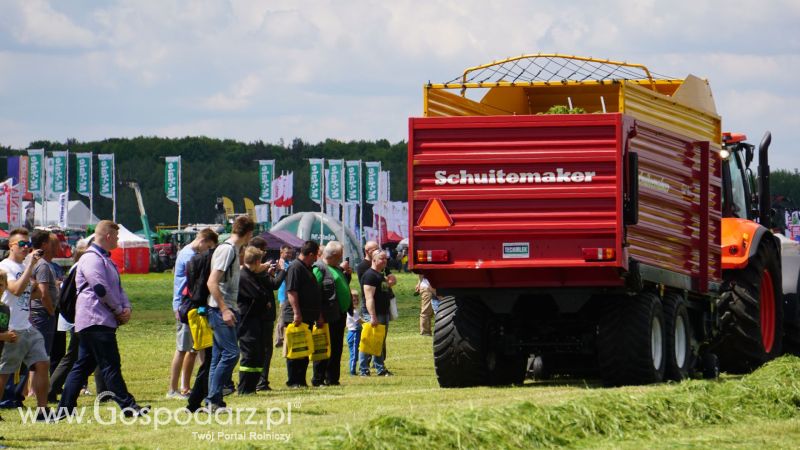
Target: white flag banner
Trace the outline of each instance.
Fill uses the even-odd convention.
[[[293,202],[293,180],[294,176],[293,172],[288,172],[284,177],[283,188],[283,192],[284,198],[281,206],[286,207],[292,206]]]
[[[65,229],[68,225],[68,192],[64,192],[59,194],[59,199],[58,201],[59,207],[58,226]]]
[[[0,223],[9,224],[9,211],[11,200],[11,195],[13,186],[12,184],[14,179],[10,178],[0,184]]]
[[[379,174],[379,179],[378,183],[379,189],[379,202],[386,202],[390,201],[390,176],[389,171],[381,171]]]
[[[256,222],[260,223],[269,223],[269,206],[271,205],[265,204],[255,205]]]
[[[285,177],[283,174],[277,178],[273,180],[272,187],[272,201],[273,205],[278,206],[282,206],[284,199],[284,181]]]
[[[24,186],[20,183],[13,187],[9,200],[8,211],[8,220],[9,228],[16,227],[22,227],[24,224],[24,216],[22,206]]]

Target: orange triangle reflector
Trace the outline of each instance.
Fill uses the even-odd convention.
[[[425,228],[444,228],[452,226],[453,222],[447,210],[440,199],[436,198],[432,198],[428,202],[423,210],[418,222],[418,226]]]

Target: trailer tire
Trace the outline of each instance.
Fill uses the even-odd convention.
[[[783,333],[783,300],[781,286],[781,273],[776,248],[764,239],[760,243],[756,254],[744,269],[724,271],[723,291],[717,302],[720,320],[721,333],[715,351],[719,357],[721,370],[732,373],[746,373],[781,354]]]
[[[666,377],[671,380],[680,381],[689,377],[694,367],[696,359],[692,346],[693,336],[686,301],[683,296],[675,292],[668,292],[664,295],[663,306],[665,323],[666,345]]]
[[[598,333],[598,355],[601,377],[606,385],[612,386],[657,383],[663,381],[665,370],[665,351],[664,315],[661,303],[657,295],[651,292],[643,292],[634,297],[614,299],[614,305],[601,317]]]
[[[441,387],[466,387],[488,384],[486,357],[489,312],[483,304],[476,300],[448,296],[442,298],[435,319],[433,346],[435,369],[438,381]]]

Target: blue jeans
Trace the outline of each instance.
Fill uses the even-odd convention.
[[[384,362],[386,357],[386,337],[383,343],[382,353],[380,356],[376,356],[365,353],[361,353],[359,356],[359,361],[360,373],[365,374],[369,373],[369,369],[370,361],[373,361],[374,367],[378,374],[382,373],[386,370]],[[367,323],[371,321],[369,314],[362,314],[363,321]],[[388,338],[388,331],[389,327],[388,322],[384,324],[386,327],[386,335]]]
[[[207,402],[221,406],[223,399],[222,389],[226,382],[232,377],[232,373],[239,357],[239,351],[236,325],[230,327],[223,321],[221,311],[217,308],[208,308],[208,315],[209,324],[213,331],[213,342],[209,380]],[[238,312],[234,312],[237,323],[240,319]]]
[[[115,328],[98,325],[93,325],[78,332],[79,338],[78,358],[67,377],[59,407],[71,410],[77,406],[77,400],[82,388],[86,383],[89,374],[95,371],[95,376],[102,376],[107,390],[113,393],[113,399],[119,404],[120,408],[132,407],[135,403],[134,397],[129,393],[121,371],[121,364]]]
[[[351,376],[356,374],[358,359],[359,361],[359,351],[358,349],[360,340],[361,330],[360,324],[357,330],[348,330],[347,341],[350,353],[349,365],[349,369]]]

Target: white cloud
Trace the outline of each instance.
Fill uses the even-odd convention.
[[[10,9],[5,12],[6,20],[4,25],[9,28],[14,37],[21,43],[39,47],[69,48],[73,47],[84,48],[94,45],[96,40],[92,32],[75,24],[69,17],[53,9],[49,3],[43,0],[20,0],[7,5]]]
[[[229,91],[225,93],[218,93],[206,99],[202,102],[205,107],[214,110],[229,111],[240,110],[250,105],[254,96],[258,94],[261,86],[261,81],[259,77],[253,74],[251,74],[235,83]]]

